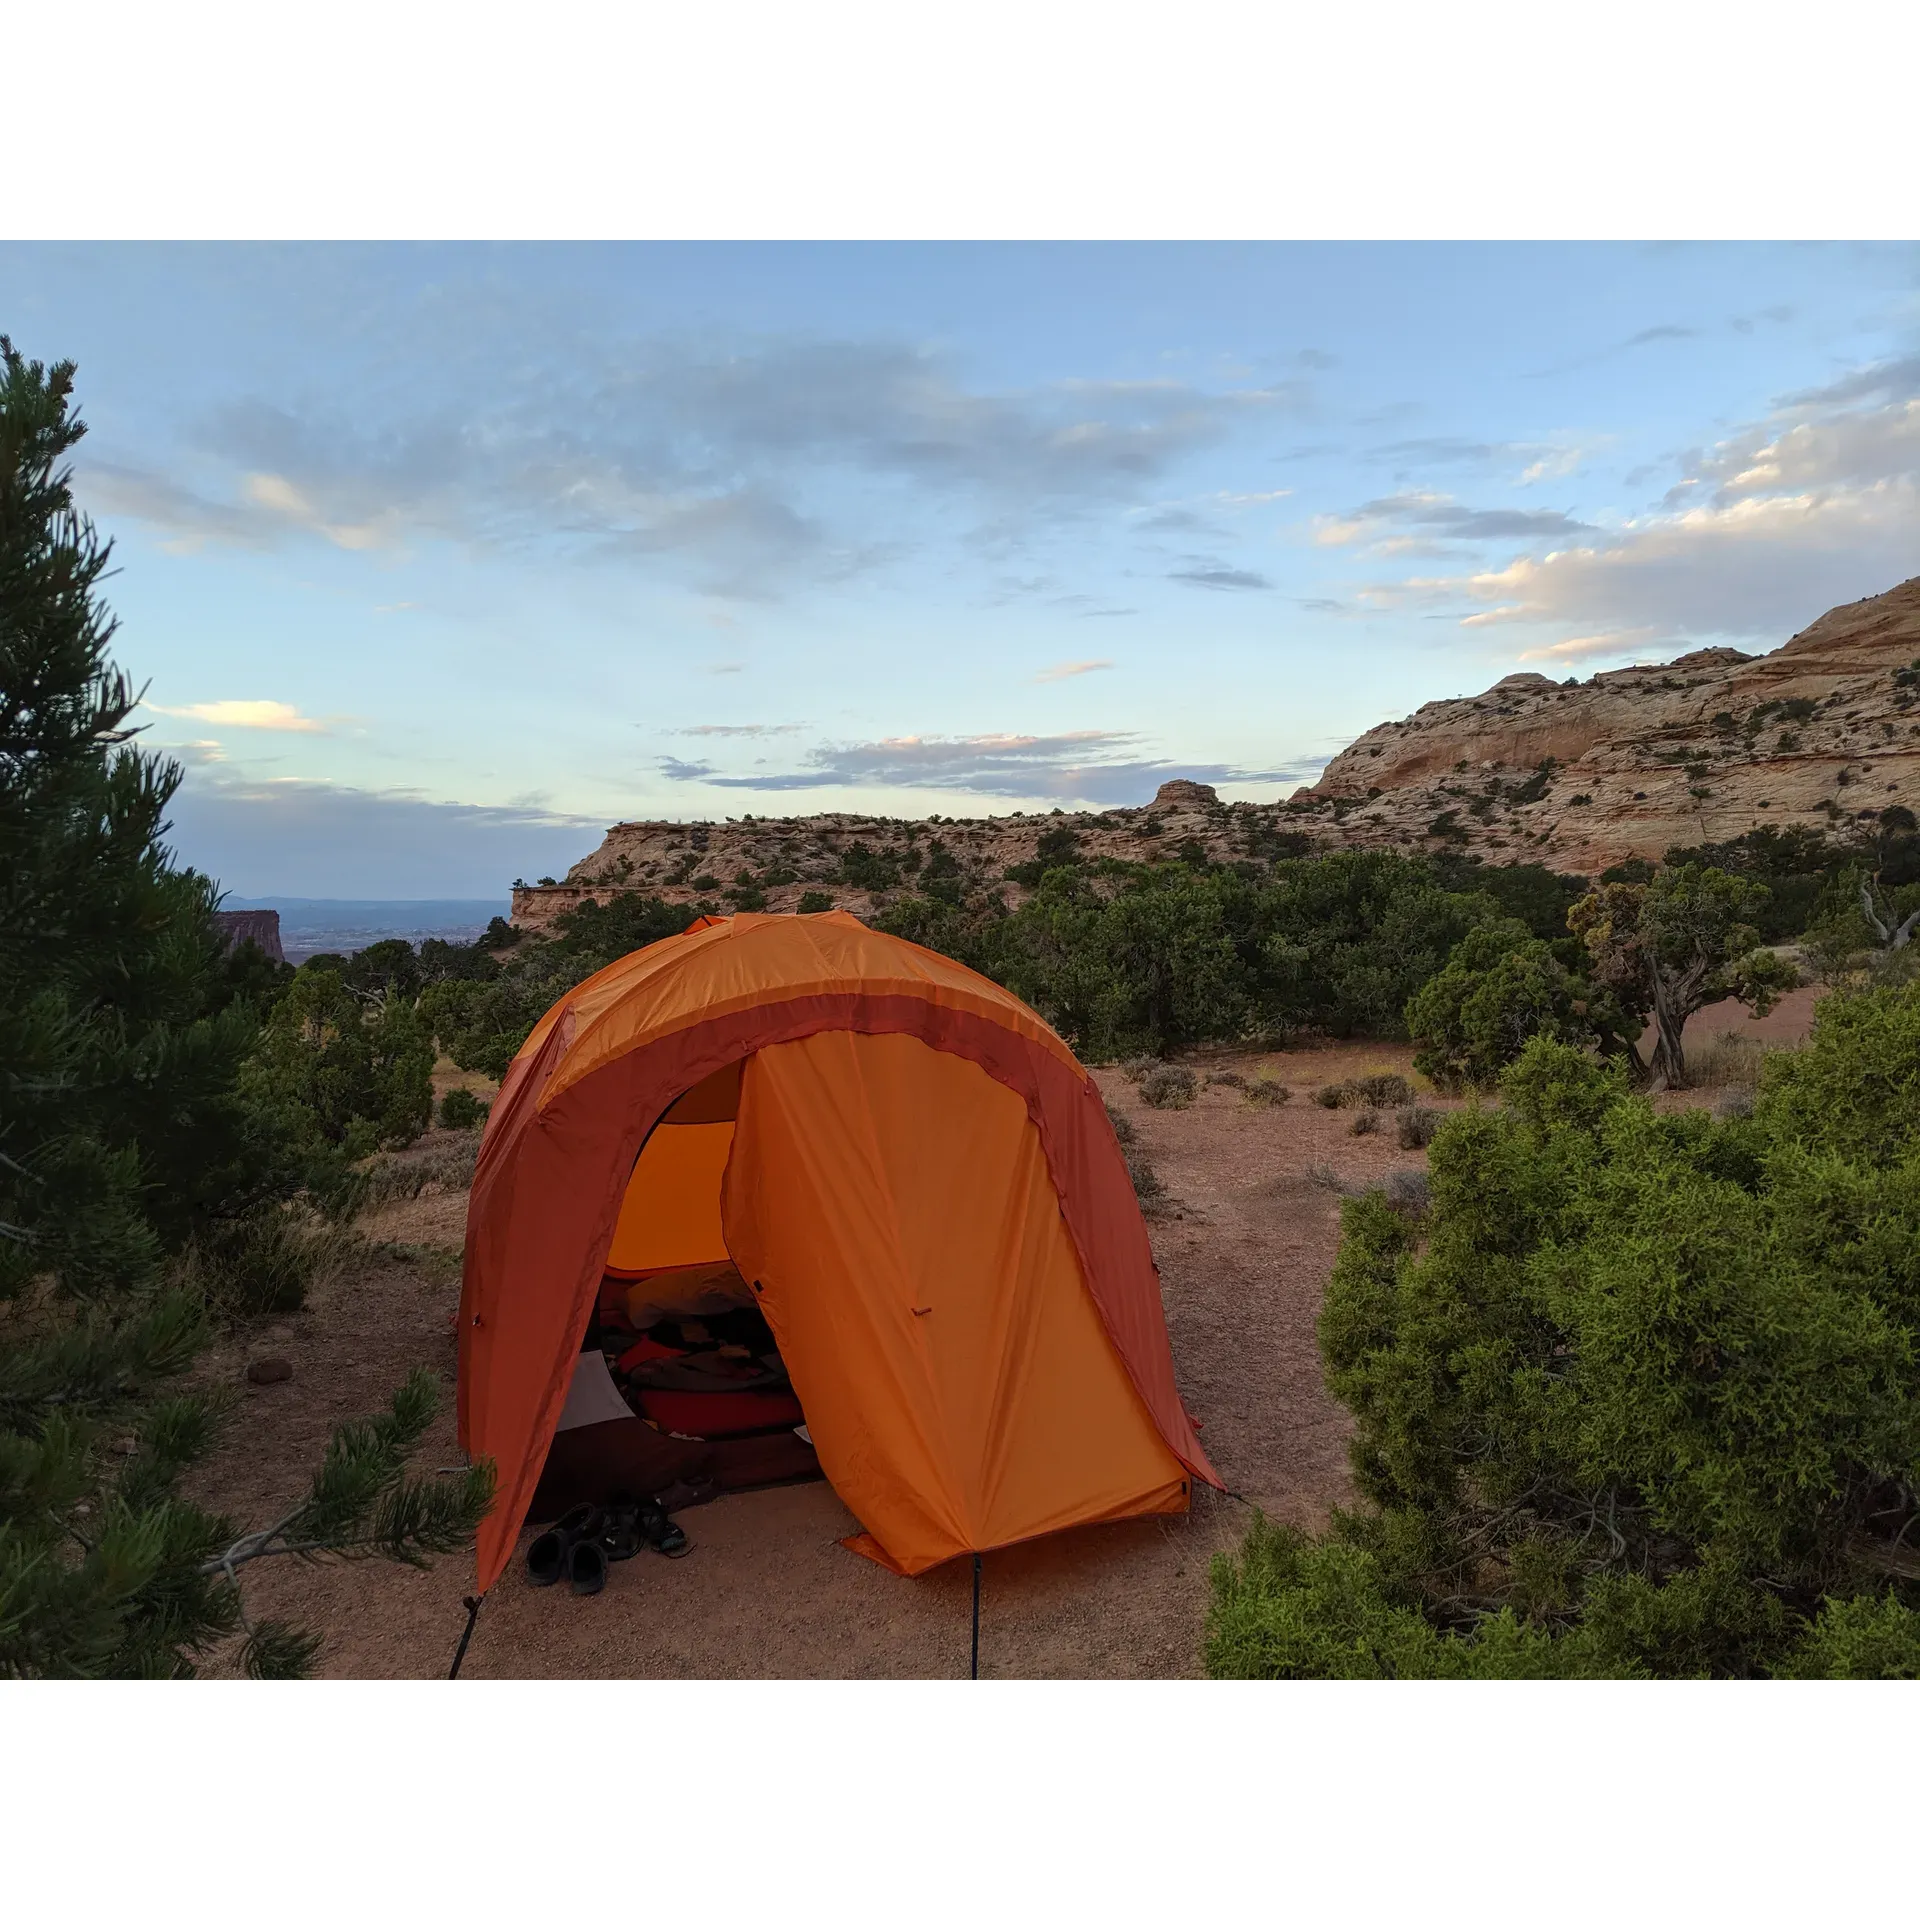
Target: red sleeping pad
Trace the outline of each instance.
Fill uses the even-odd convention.
[[[800,1402],[790,1391],[775,1386],[720,1392],[679,1391],[641,1388],[634,1395],[642,1416],[665,1431],[702,1439],[717,1439],[749,1432],[797,1426],[805,1419]]]

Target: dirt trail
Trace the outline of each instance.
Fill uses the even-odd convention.
[[[1133,1119],[1175,1206],[1152,1227],[1181,1389],[1226,1480],[1278,1517],[1311,1524],[1346,1491],[1346,1419],[1322,1387],[1313,1324],[1338,1241],[1338,1195],[1311,1176],[1318,1165],[1354,1186],[1425,1159],[1394,1145],[1392,1132],[1353,1137],[1350,1114],[1313,1105],[1314,1086],[1367,1071],[1409,1071],[1406,1048],[1341,1046],[1277,1055],[1216,1057],[1208,1068],[1270,1071],[1294,1089],[1285,1107],[1252,1110],[1232,1088],[1208,1086],[1189,1110],[1149,1111],[1119,1073],[1098,1075],[1110,1100]],[[838,1546],[858,1525],[825,1484],[726,1497],[680,1515],[696,1551],[675,1563],[651,1555],[614,1566],[607,1590],[591,1599],[527,1587],[515,1566],[489,1597],[465,1666],[473,1677],[964,1676],[968,1657],[969,1571],[964,1562],[906,1581]],[[295,1366],[289,1383],[250,1388],[220,1450],[197,1477],[196,1492],[241,1523],[277,1516],[297,1495],[335,1420],[373,1410],[414,1364],[430,1364],[451,1380],[465,1194],[430,1193],[388,1208],[364,1224],[378,1250],[298,1314],[220,1356],[221,1369],[237,1381],[251,1357],[284,1352]],[[1243,1533],[1247,1511],[1202,1489],[1191,1515],[1080,1530],[988,1555],[983,1579],[982,1674],[1010,1676],[1174,1677],[1199,1673],[1209,1558]],[[329,1676],[443,1675],[459,1634],[472,1561],[462,1554],[422,1572],[385,1563],[309,1568],[267,1562],[247,1575],[249,1607],[323,1629]],[[420,1457],[427,1466],[457,1461],[449,1404]]]

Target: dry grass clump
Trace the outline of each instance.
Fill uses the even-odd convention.
[[[1309,1169],[1308,1178],[1315,1184],[1344,1198],[1378,1193],[1391,1209],[1417,1218],[1424,1216],[1431,1204],[1428,1177],[1423,1169],[1397,1168],[1388,1172],[1383,1179],[1356,1185],[1347,1183],[1329,1164],[1319,1163]]]
[[[1126,1079],[1137,1084],[1163,1064],[1153,1056],[1136,1056],[1121,1063],[1120,1070]]]
[[[1693,1085],[1703,1088],[1740,1088],[1752,1093],[1758,1089],[1762,1068],[1768,1049],[1764,1042],[1752,1036],[1727,1032],[1714,1034],[1688,1049],[1687,1056],[1688,1079]]]
[[[1246,1078],[1235,1070],[1223,1070],[1209,1073],[1205,1076],[1205,1084],[1226,1086],[1236,1089],[1244,1089],[1247,1084]]]
[[[1353,1084],[1349,1082],[1326,1083],[1316,1089],[1312,1097],[1317,1105],[1330,1110],[1341,1108],[1352,1103],[1357,1096]]]
[[[1154,1217],[1166,1211],[1168,1202],[1164,1185],[1145,1150],[1137,1145],[1122,1149],[1134,1191],[1144,1214]]]
[[[426,1148],[380,1159],[368,1174],[368,1204],[377,1208],[398,1200],[416,1197],[430,1188],[437,1191],[463,1191],[470,1186],[481,1139],[476,1132],[465,1132],[436,1141]]]
[[[1380,1188],[1387,1205],[1396,1211],[1416,1217],[1424,1216],[1431,1205],[1428,1176],[1422,1168],[1395,1168],[1387,1174]]]
[[[1362,1109],[1351,1122],[1348,1132],[1357,1136],[1374,1134],[1380,1129],[1380,1116],[1377,1110],[1369,1107]]]
[[[1727,1087],[1718,1092],[1713,1104],[1713,1112],[1718,1120],[1751,1118],[1755,1105],[1755,1095],[1752,1089],[1744,1087]]]
[[[1291,1097],[1291,1089],[1271,1074],[1259,1073],[1243,1086],[1243,1098],[1250,1107],[1277,1107],[1285,1104]]]
[[[1142,1103],[1158,1109],[1185,1108],[1192,1103],[1198,1088],[1198,1082],[1192,1070],[1181,1066],[1163,1065],[1157,1067],[1139,1082]]]
[[[1398,1116],[1396,1130],[1397,1143],[1404,1149],[1412,1150],[1424,1148],[1430,1144],[1445,1116],[1435,1109],[1411,1106],[1401,1110]]]
[[[1167,1211],[1168,1201],[1164,1187],[1130,1116],[1108,1104],[1106,1110],[1122,1152],[1132,1185],[1142,1211],[1148,1217],[1159,1217]]]
[[[213,1313],[228,1321],[298,1311],[316,1287],[336,1275],[362,1243],[351,1227],[331,1221],[298,1201],[282,1207],[264,1208],[230,1221],[212,1223],[189,1245],[179,1264],[182,1283],[199,1287]]]

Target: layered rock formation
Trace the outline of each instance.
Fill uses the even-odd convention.
[[[790,819],[745,819],[720,823],[627,822],[612,826],[600,848],[573,867],[558,885],[513,890],[512,923],[521,928],[544,929],[560,914],[588,899],[604,902],[630,890],[725,913],[745,890],[764,896],[764,911],[793,911],[807,894],[823,895],[835,906],[864,916],[883,909],[901,890],[948,878],[965,890],[997,884],[1011,905],[1025,894],[1024,885],[1006,875],[1037,859],[1040,839],[1051,829],[1073,828],[1086,857],[1105,855],[1145,862],[1197,841],[1210,858],[1234,857],[1245,850],[1245,816],[1273,817],[1274,807],[1225,807],[1211,787],[1182,780],[1165,783],[1148,806],[1097,813],[1020,814],[978,819],[931,818],[922,821],[833,813]]]
[[[1204,784],[1171,780],[1141,809],[916,821],[835,813],[795,819],[622,823],[557,886],[514,889],[513,923],[540,929],[572,905],[635,891],[727,912],[746,899],[789,912],[810,892],[863,916],[944,878],[966,892],[987,885],[1017,905],[1044,833],[1071,826],[1085,858],[1242,860],[1346,846],[1469,852],[1495,863],[1534,861],[1588,876],[1633,855],[1657,860],[1669,847],[1730,839],[1764,825],[1809,827],[1838,838],[1887,807],[1920,802],[1920,577],[1880,596],[1835,609],[1774,652],[1752,657],[1730,648],[1705,648],[1663,666],[1628,668],[1559,684],[1536,672],[1510,675],[1479,696],[1430,703],[1408,718],[1373,729],[1333,759],[1317,784],[1280,803],[1226,805]]]
[[[1763,825],[1812,827],[1828,834],[1920,796],[1920,577],[1885,594],[1835,609],[1774,652],[1750,657],[1727,647],[1700,650],[1664,666],[1625,669],[1558,686],[1539,674],[1512,674],[1478,697],[1432,702],[1407,719],[1375,728],[1333,759],[1316,785],[1295,796],[1286,811],[1329,823],[1345,845],[1456,846],[1499,861],[1538,860],[1564,871],[1591,874],[1632,855],[1656,859],[1670,846],[1730,839]]]

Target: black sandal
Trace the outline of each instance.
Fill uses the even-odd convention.
[[[590,1504],[581,1504],[571,1509],[534,1540],[528,1550],[527,1565],[530,1582],[538,1587],[554,1584],[568,1571],[570,1550],[575,1541],[600,1526],[600,1511]]]
[[[598,1537],[582,1537],[573,1541],[568,1553],[568,1566],[573,1593],[579,1596],[588,1596],[599,1593],[606,1584],[609,1557]]]
[[[631,1495],[616,1495],[606,1509],[598,1536],[599,1542],[609,1561],[621,1561],[636,1557],[644,1544],[638,1504]]]
[[[640,1503],[638,1516],[641,1531],[648,1545],[665,1556],[672,1558],[683,1557],[691,1548],[691,1542],[657,1499],[649,1499]]]

